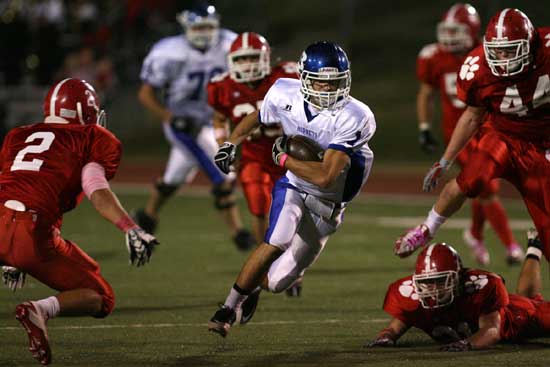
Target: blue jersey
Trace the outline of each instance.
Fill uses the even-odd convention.
[[[376,130],[376,124],[374,116],[369,107],[354,98],[350,97],[350,101],[342,108],[335,111],[317,110],[305,102],[300,90],[301,82],[295,79],[281,78],[270,89],[265,97],[259,113],[261,123],[265,124],[280,123],[286,135],[304,135],[314,140],[324,149],[333,149],[342,151],[349,155],[351,163],[341,174],[333,185],[327,188],[322,188],[302,179],[291,172],[287,171],[285,178],[290,186],[300,191],[338,203],[345,203],[350,201],[361,189],[367,180],[373,160],[373,153],[367,144]]]
[[[207,102],[207,94],[206,85],[211,78],[227,70],[227,54],[231,44],[237,35],[229,30],[222,29],[217,43],[204,52],[192,47],[187,40],[184,35],[180,35],[163,38],[154,45],[144,61],[140,76],[142,81],[156,88],[162,88],[165,92],[165,105],[174,115],[191,118],[202,124],[210,124],[213,112]]]

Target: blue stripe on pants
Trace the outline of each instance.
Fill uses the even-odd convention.
[[[265,235],[264,241],[269,244],[269,242],[273,233],[274,229],[277,224],[280,215],[285,202],[286,193],[288,189],[287,183],[288,179],[284,176],[276,182],[272,192],[272,201],[269,218],[269,225]]]
[[[172,132],[178,141],[184,145],[193,155],[201,167],[207,175],[212,183],[217,185],[223,183],[225,180],[221,173],[217,167],[212,160],[197,143],[197,142],[186,134],[175,130],[171,126],[170,128]]]

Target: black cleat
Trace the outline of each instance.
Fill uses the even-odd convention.
[[[286,295],[289,297],[300,297],[301,295],[302,288],[301,284],[295,284],[285,290]]]
[[[213,316],[208,323],[208,330],[219,334],[223,337],[227,336],[229,330],[235,321],[236,319],[236,313],[233,309],[228,307],[224,305],[220,305],[220,307]]]
[[[135,210],[132,214],[133,219],[135,220],[139,227],[140,227],[146,232],[152,234],[155,232],[157,225],[158,221],[152,217],[147,214],[143,208],[142,208]]]
[[[256,310],[259,301],[259,297],[261,290],[251,293],[243,303],[241,306],[239,321],[241,325],[249,322],[252,318]]]
[[[256,242],[254,238],[251,233],[247,230],[246,229],[242,229],[238,231],[238,232],[233,238],[233,240],[239,250],[244,251],[250,250],[256,246]]]
[[[301,295],[302,290],[303,276],[300,276],[287,290],[286,288],[285,292],[288,297],[300,297]]]

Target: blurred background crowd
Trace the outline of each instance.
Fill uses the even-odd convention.
[[[118,134],[131,154],[153,154],[163,146],[160,128],[143,111],[135,96],[139,82],[139,73],[143,59],[154,42],[163,37],[181,32],[181,28],[175,20],[176,13],[191,6],[193,1],[157,0],[0,0],[0,124],[3,131],[13,126],[40,121],[41,105],[47,86],[53,82],[69,76],[88,80],[95,86],[109,115],[109,128]],[[279,0],[213,0],[221,17],[222,26],[238,32],[252,30],[264,35],[273,47],[273,59],[296,60],[305,46],[316,40],[326,39],[341,43],[351,59],[353,76],[352,95],[371,105],[377,117],[380,126],[372,145],[379,158],[393,160],[423,160],[416,143],[415,96],[417,85],[414,74],[416,55],[423,45],[435,41],[435,26],[443,13],[455,1],[439,0],[410,1],[406,0],[376,1],[372,0],[310,1]],[[547,1],[528,0],[520,1],[494,0],[470,1],[478,10],[484,23],[502,7],[518,7],[528,15],[536,26],[550,25],[550,14]],[[396,136],[398,130],[404,149],[397,150],[390,147],[390,143]],[[148,141],[145,148],[139,144]]]

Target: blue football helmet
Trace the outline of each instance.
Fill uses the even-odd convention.
[[[346,54],[340,46],[334,43],[323,41],[310,44],[303,52],[298,66],[301,84],[301,91],[304,96],[304,100],[311,105],[322,110],[335,110],[343,107],[349,100],[349,96],[351,85],[351,76],[350,63]]]
[[[206,3],[201,3],[201,4],[189,10],[185,10],[177,14],[176,19],[184,28],[186,37],[193,46],[200,49],[206,49],[213,45],[218,39],[220,18],[214,6]]]

